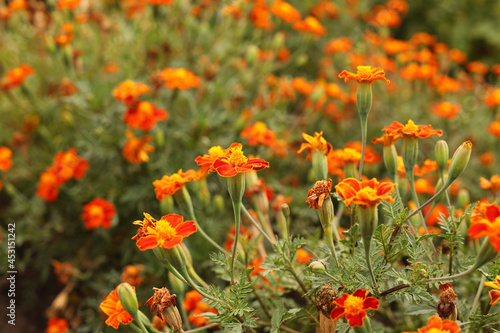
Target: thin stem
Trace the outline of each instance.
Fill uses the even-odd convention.
[[[234,279],[234,263],[236,255],[237,248],[240,230],[241,222],[241,208],[242,204],[240,200],[232,200],[234,213],[235,223],[235,235],[232,252],[231,258],[231,262],[230,266],[231,274],[230,279],[231,277],[231,284],[233,285],[235,284]]]
[[[358,175],[357,180],[361,180],[362,173],[364,164],[365,151],[366,147],[367,125],[367,114],[360,114],[361,130],[361,139],[362,143],[361,158],[359,166]]]
[[[243,204],[241,204],[241,209],[242,207],[243,212],[251,222],[253,224],[254,224],[258,231],[272,244],[276,244],[276,242],[271,239],[267,234],[253,218]]]
[[[415,209],[413,212],[408,215],[408,216],[405,220],[405,222],[418,213],[424,208],[431,203],[440,195],[445,191],[450,184],[445,184],[442,188],[429,199],[423,204]]]
[[[303,291],[305,293],[309,292],[308,291],[307,288],[303,282],[299,277],[295,271],[291,264],[289,264],[289,270],[294,277],[295,281],[296,280]]]
[[[292,333],[299,333],[301,332],[292,329],[282,325],[280,327],[281,330]],[[257,321],[257,324],[265,326],[272,326],[272,323],[268,322],[261,321]]]
[[[470,313],[473,313],[475,310],[478,304],[482,292],[484,285],[485,280],[486,282],[486,276],[483,275],[481,278],[480,283],[479,283],[475,298],[474,297],[473,305],[472,305]]]
[[[371,241],[366,241],[368,242],[364,242],[365,253],[365,257],[368,269],[370,273],[371,278],[373,283],[373,288],[376,290],[377,283],[374,275],[371,263],[370,251]]]
[[[220,324],[214,323],[208,325],[196,328],[185,331],[185,333],[191,333],[204,331],[204,330],[212,328],[217,326]]]

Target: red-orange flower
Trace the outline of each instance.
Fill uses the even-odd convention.
[[[323,35],[327,33],[327,29],[321,25],[321,24],[315,17],[311,16],[307,16],[304,20],[300,20],[295,22],[293,25],[293,29],[294,29],[301,32],[306,32],[311,33],[318,37]]]
[[[288,3],[284,1],[280,0],[276,0],[278,1],[275,1],[271,8],[271,13],[276,16],[279,17],[288,23],[292,23],[296,21],[301,19],[301,15],[299,11],[294,7]]]
[[[48,322],[47,329],[46,327],[45,333],[65,333],[69,331],[68,323],[66,319],[60,318],[50,318]]]
[[[309,263],[309,259],[312,259],[314,256],[306,251],[302,248],[298,248],[300,249],[297,249],[296,261],[299,263],[307,264]]]
[[[112,219],[115,215],[115,209],[114,205],[110,202],[104,199],[100,198],[96,198],[83,206],[83,212],[81,217],[84,221],[86,229],[90,230],[99,227],[106,229],[111,227],[111,223]]]
[[[490,166],[495,162],[495,158],[492,152],[491,151],[487,151],[485,152],[479,156],[479,162],[485,166],[489,167]]]
[[[447,218],[449,217],[449,213],[447,208],[444,204],[440,203],[438,203],[427,218],[426,220],[426,224],[430,226],[436,225],[440,222],[441,214],[445,216]],[[423,210],[423,215],[426,216],[428,215],[430,208],[430,206],[426,206]]]
[[[494,175],[489,179],[491,180],[488,180],[482,177],[480,177],[480,187],[484,189],[488,189],[493,196],[499,196],[500,194],[500,176],[498,175]]]
[[[500,276],[497,275],[495,278],[495,281],[491,282],[486,282],[485,281],[484,286],[490,287],[495,289],[497,290],[492,290],[489,292],[490,298],[490,303],[491,305],[495,305],[500,299]]]
[[[181,68],[178,69],[166,68],[159,73],[159,78],[163,80],[166,87],[172,89],[176,88],[183,90],[189,89],[198,86],[200,82],[200,78],[194,75],[191,71]]]
[[[321,152],[325,155],[328,155],[332,148],[331,144],[326,141],[322,136],[323,134],[323,130],[319,133],[315,132],[314,137],[311,136],[303,132],[303,137],[308,143],[302,143],[300,148],[297,153],[299,154],[307,148],[308,152],[307,158],[311,160],[311,153],[315,151]]]
[[[162,200],[165,195],[173,195],[177,190],[181,189],[184,184],[191,181],[199,179],[199,173],[194,170],[188,170],[184,173],[181,168],[178,172],[170,176],[165,175],[159,180],[154,180],[153,184],[155,188],[155,193],[158,200]]]
[[[144,266],[141,264],[139,265],[128,265],[124,267],[120,280],[123,283],[128,283],[132,286],[137,286],[141,284],[142,283],[142,279],[141,274],[140,272],[144,270]]]
[[[6,74],[0,81],[0,88],[5,91],[7,91],[18,86],[25,80],[27,76],[35,74],[35,70],[30,66],[26,64],[22,64],[21,66],[13,69],[6,73]]]
[[[382,80],[389,84],[390,82],[385,76],[384,70],[381,68],[376,68],[372,69],[371,66],[357,66],[357,72],[356,74],[349,72],[345,70],[339,74],[339,78],[344,78],[345,82],[349,82],[349,81],[354,79],[358,81],[359,83],[364,82],[371,82],[375,80]]]
[[[236,233],[236,226],[233,224],[230,228],[226,235],[226,241],[224,244],[224,249],[231,251],[233,247],[235,237]],[[250,232],[248,232],[245,226],[241,226],[239,234],[240,234],[239,242],[241,242],[244,244],[248,243],[248,241],[251,237],[251,236]]]
[[[71,10],[75,10],[80,4],[80,0],[59,0],[57,4],[57,8],[60,10],[66,9]]]
[[[240,133],[240,137],[247,138],[247,143],[251,146],[261,145],[270,146],[274,144],[276,140],[276,136],[275,132],[269,129],[264,122],[259,121],[254,124],[248,126]]]
[[[11,160],[12,155],[12,151],[9,148],[5,147],[0,147],[0,170],[4,171],[8,171],[10,168],[12,164],[12,158]]]
[[[378,182],[375,178],[365,181],[359,181],[353,178],[347,178],[337,185],[335,187],[338,195],[344,199],[344,204],[347,206],[351,204],[367,207],[374,207],[381,201],[394,202],[395,199],[388,195],[392,190],[395,185],[391,182]]]
[[[163,248],[170,249],[181,243],[183,238],[187,237],[198,230],[194,221],[183,221],[183,217],[181,215],[171,214],[164,216],[158,221],[151,217],[151,215],[144,213],[145,217],[143,221],[136,221],[133,223],[140,226],[140,227],[136,234],[132,239],[136,239],[136,244],[141,251],[152,249],[158,246]]]
[[[127,125],[134,129],[139,128],[144,131],[148,131],[154,127],[157,121],[162,121],[168,119],[168,113],[165,109],[161,109],[150,103],[146,101],[142,101],[135,105],[130,105],[127,111],[124,115],[124,120]]]
[[[338,306],[331,311],[331,320],[337,320],[345,315],[345,319],[348,320],[350,327],[363,326],[363,318],[366,317],[366,310],[377,310],[379,306],[379,301],[374,297],[365,297],[371,292],[368,290],[358,289],[351,295],[345,293],[339,298],[332,303]]]
[[[137,83],[131,80],[127,80],[122,82],[118,87],[114,89],[112,93],[114,98],[117,100],[127,104],[130,104],[136,101],[138,97],[144,94],[150,94],[150,88],[146,84],[141,82]]]
[[[439,130],[434,130],[431,125],[415,125],[411,118],[406,125],[404,125],[396,121],[395,121],[390,125],[383,128],[382,130],[391,135],[401,134],[406,137],[427,138],[434,135],[441,136],[443,131]]]
[[[444,118],[451,119],[455,119],[460,111],[461,110],[461,106],[460,105],[448,102],[441,102],[431,107],[431,111],[438,116]]]
[[[144,163],[149,161],[149,155],[154,151],[154,147],[147,142],[153,141],[153,137],[147,135],[141,138],[136,138],[133,132],[128,130],[126,133],[128,139],[124,146],[122,150],[122,154],[127,161],[133,164],[139,164]]]
[[[224,149],[220,146],[214,146],[209,149],[208,154],[206,154],[202,156],[198,156],[195,160],[196,164],[201,166],[200,171],[200,173],[203,173],[210,169],[209,173],[210,172],[214,171],[213,166],[214,162],[220,157],[224,156],[226,153],[227,149]]]
[[[126,325],[130,323],[133,319],[131,315],[124,309],[118,297],[117,290],[118,286],[116,289],[112,291],[100,305],[100,309],[107,315],[109,316],[105,323],[109,326],[111,326],[116,329],[118,328],[120,324]],[[134,290],[135,292],[135,287],[132,287]]]
[[[313,90],[313,86],[305,79],[301,77],[297,77],[299,78],[294,78],[291,83],[292,86],[294,90],[295,90],[301,94],[305,95],[309,95]]]
[[[421,177],[425,175],[438,170],[438,166],[436,161],[433,161],[429,159],[426,159],[421,167],[417,165],[415,165],[414,170],[414,175],[418,177]]]
[[[188,318],[191,323],[196,326],[203,326],[207,324],[207,318],[199,315],[206,312],[219,313],[214,309],[210,308],[207,304],[201,302],[203,298],[195,289],[186,293],[183,304],[184,307],[187,312],[190,312]]]
[[[63,183],[67,181],[72,178],[78,180],[84,177],[87,170],[89,166],[89,162],[81,157],[77,156],[77,150],[74,148],[72,148],[67,151],[58,152],[54,158],[53,165],[55,171]]]
[[[230,177],[234,176],[239,173],[243,173],[252,170],[258,171],[263,169],[269,167],[269,163],[262,159],[250,159],[246,157],[243,153],[242,149],[242,145],[238,143],[233,143],[227,150],[225,154],[217,159],[213,164],[211,171],[217,172],[221,176],[226,177]]]
[[[393,145],[396,141],[402,138],[404,136],[401,134],[397,134],[393,135],[387,134],[385,134],[381,136],[383,137],[371,139],[374,144],[380,144],[384,146],[389,146]]]
[[[27,0],[13,0],[8,3],[8,8],[12,11],[19,11],[28,8],[29,4]]]
[[[484,214],[482,218],[479,216],[475,216],[471,221],[471,225],[468,231],[469,236],[475,239],[482,237],[489,237],[491,243],[495,249],[495,251],[500,252],[500,207],[495,203],[491,204],[486,204],[483,208]]]
[[[325,45],[324,51],[326,54],[341,53],[347,53],[351,50],[353,46],[353,42],[351,38],[349,37],[342,37],[332,40]]]
[[[500,121],[493,121],[488,127],[488,131],[494,136],[498,138],[500,138]]]
[[[403,332],[406,333],[457,333],[461,330],[457,323],[454,321],[446,319],[447,320],[443,320],[437,316],[432,316],[428,321],[426,326],[418,329],[417,332]]]

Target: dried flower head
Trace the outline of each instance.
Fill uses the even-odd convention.
[[[164,287],[160,289],[158,288],[153,288],[155,294],[150,298],[148,300],[145,304],[151,307],[151,313],[156,309],[156,314],[161,320],[165,320],[163,313],[167,307],[172,306],[176,306],[176,300],[175,302],[176,294],[171,294],[167,288]]]
[[[325,316],[329,317],[335,306],[333,303],[337,298],[337,295],[335,291],[331,286],[327,284],[323,284],[321,288],[316,295],[316,300],[315,304],[319,311],[321,311]]]
[[[457,316],[457,303],[456,301],[457,295],[454,291],[451,283],[447,283],[443,284],[439,284],[441,291],[439,296],[439,300],[437,304],[437,313],[441,319],[445,319],[456,320]]]
[[[306,201],[309,205],[309,208],[317,209],[322,206],[324,201],[326,197],[329,197],[332,185],[332,181],[330,178],[328,181],[324,180],[317,181],[313,187],[313,188],[308,191],[308,195]]]

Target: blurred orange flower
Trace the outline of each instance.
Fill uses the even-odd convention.
[[[178,172],[170,176],[165,175],[159,180],[155,180],[153,183],[155,190],[156,198],[161,201],[165,195],[172,195],[184,186],[185,183],[199,179],[199,173],[191,169],[183,172],[181,168]]]
[[[474,73],[481,74],[479,75],[484,75],[488,73],[489,69],[488,65],[484,63],[477,61],[472,61],[467,64],[466,68],[469,72]]]
[[[431,111],[436,115],[443,118],[451,119],[455,119],[460,111],[461,111],[461,106],[457,104],[442,101],[435,105],[431,107]]]
[[[387,132],[387,134],[392,135],[401,134],[406,137],[427,138],[435,135],[439,136],[443,135],[441,130],[434,130],[431,125],[417,125],[410,119],[406,125],[404,125],[396,121],[395,121],[390,125],[383,128],[382,130]]]
[[[206,154],[202,156],[198,156],[195,160],[197,164],[201,166],[200,171],[200,173],[203,173],[210,169],[209,173],[210,172],[214,171],[213,169],[213,165],[216,160],[220,157],[224,156],[226,153],[227,149],[224,149],[220,146],[214,146],[209,149],[208,154]]]
[[[126,104],[130,104],[136,101],[138,97],[144,94],[150,94],[150,88],[146,84],[141,82],[137,83],[131,80],[127,80],[123,82],[117,87],[113,90],[112,94],[115,99],[122,102]]]
[[[146,101],[140,101],[137,105],[133,105],[129,106],[129,107],[124,115],[124,120],[127,125],[134,129],[139,128],[144,131],[148,131],[154,127],[157,121],[162,121],[168,119],[169,114],[165,109],[161,109],[150,103]]]
[[[358,289],[351,295],[345,293],[339,298],[332,303],[337,306],[331,311],[331,320],[337,320],[344,316],[349,323],[349,326],[353,327],[358,326],[363,326],[363,318],[366,317],[366,310],[377,310],[379,307],[379,301],[374,297],[366,297],[371,292],[368,290]]]
[[[443,320],[437,316],[432,316],[428,321],[426,326],[418,329],[417,332],[403,332],[406,333],[457,333],[461,331],[461,330],[457,323],[454,321],[446,319],[447,320]]]
[[[492,152],[490,151],[486,151],[486,152],[480,155],[479,158],[479,162],[484,165],[488,167],[492,165],[495,161],[495,158]]]
[[[490,180],[488,180],[482,177],[480,177],[480,184],[481,188],[486,189],[488,189],[493,196],[500,196],[500,176],[498,175],[493,175]]]
[[[296,21],[293,25],[293,29],[294,29],[301,32],[310,33],[314,34],[317,37],[321,36],[327,33],[327,29],[323,26],[321,24],[315,17],[311,16],[307,16],[302,22],[302,20]]]
[[[319,133],[315,132],[314,137],[311,136],[303,132],[303,137],[308,143],[302,143],[300,148],[297,153],[299,154],[307,148],[308,152],[307,159],[311,160],[311,153],[317,151],[322,152],[326,157],[332,149],[331,144],[326,141],[323,137],[323,130]]]
[[[218,312],[214,309],[210,308],[207,304],[201,302],[203,298],[195,289],[186,293],[183,304],[184,307],[187,312],[191,312],[188,317],[188,320],[194,325],[200,327],[208,324],[207,322],[207,318],[201,315],[202,313],[211,312],[217,314]]]
[[[393,189],[395,185],[391,182],[378,182],[375,178],[365,181],[359,181],[353,178],[347,178],[337,185],[335,187],[338,195],[344,199],[344,204],[347,206],[351,204],[367,207],[374,207],[381,201],[394,202],[395,199],[388,195]]]
[[[302,248],[298,248],[300,249],[297,249],[297,253],[296,260],[298,263],[307,264],[309,263],[309,259],[312,259],[314,256],[306,251]]]
[[[132,317],[123,307],[118,297],[117,290],[118,286],[116,289],[112,291],[100,305],[100,309],[107,315],[109,316],[106,320],[106,324],[113,327],[117,330],[120,324],[126,325],[133,321]],[[131,286],[134,290],[135,292],[135,287]]]
[[[60,262],[56,260],[52,260],[52,265],[54,269],[54,273],[56,276],[59,284],[65,285],[68,284],[75,274],[75,269],[72,263],[70,262]]]
[[[488,131],[494,136],[498,138],[500,138],[500,121],[493,121],[488,127]]]
[[[22,64],[22,65],[7,72],[5,76],[0,80],[0,88],[5,91],[10,90],[18,86],[23,83],[27,76],[35,74],[35,70],[30,66],[26,64]]]
[[[304,95],[309,95],[313,90],[313,86],[305,79],[301,77],[297,77],[299,78],[294,78],[291,83],[293,88],[294,89],[298,92]]]
[[[460,81],[459,81],[448,76],[443,74],[443,75],[438,76],[434,76],[431,80],[431,84],[435,87],[436,91],[441,95],[443,95],[450,92],[456,92],[460,91],[461,86]]]
[[[262,159],[250,159],[246,157],[243,153],[242,149],[242,145],[238,143],[234,143],[227,149],[225,154],[214,161],[212,169],[209,171],[215,171],[221,176],[226,177],[230,177],[234,176],[239,173],[243,173],[252,170],[258,171],[263,169],[269,167],[269,163]]]
[[[451,60],[459,64],[461,64],[465,63],[467,59],[467,55],[463,52],[455,48],[454,48],[450,50],[449,49],[448,55]]]
[[[252,146],[261,145],[270,146],[274,145],[276,140],[276,136],[275,132],[267,128],[265,123],[260,121],[253,124],[249,125],[240,133],[240,137],[247,138],[248,145]]]
[[[428,180],[424,178],[417,179],[414,183],[416,193],[421,194],[434,194],[435,190],[435,187],[430,184]]]
[[[176,88],[182,90],[191,89],[189,88],[197,87],[200,83],[200,78],[196,76],[190,71],[183,68],[174,69],[170,68],[166,68],[159,73],[159,78],[163,80],[165,87],[172,89]]]
[[[226,235],[226,241],[224,244],[224,249],[231,251],[233,246],[236,232],[236,226],[233,224],[230,228]],[[240,228],[240,233],[239,231],[240,237],[240,241],[244,244],[249,242],[247,241],[251,238],[251,234],[248,231],[245,226],[242,225]],[[242,240],[243,237],[243,242]]]
[[[57,9],[61,10],[66,9],[71,10],[75,10],[80,4],[80,0],[59,0],[57,4]]]
[[[152,249],[158,246],[163,248],[170,249],[181,243],[183,238],[187,237],[198,230],[194,221],[184,221],[183,216],[175,214],[168,214],[157,221],[148,214],[144,213],[145,217],[143,221],[136,221],[133,223],[140,226],[137,233],[132,239],[136,240],[136,244],[141,251]]]
[[[111,228],[111,222],[116,213],[114,205],[110,202],[104,199],[100,198],[96,198],[83,206],[83,212],[81,217],[84,221],[86,229],[89,230],[99,227],[106,229]]]
[[[84,177],[87,170],[89,166],[89,162],[81,157],[77,156],[77,150],[74,148],[72,148],[67,151],[58,152],[54,158],[53,162],[53,166],[56,173],[59,178],[64,182],[65,182],[72,178],[78,180]]]
[[[425,175],[438,170],[438,166],[436,161],[433,161],[429,159],[426,159],[421,167],[417,165],[415,165],[414,170],[414,175],[418,177],[421,177]]]
[[[495,249],[495,251],[500,252],[500,208],[496,202],[492,204],[487,204],[482,208],[485,214],[481,217],[476,215],[475,218],[471,219],[471,225],[468,231],[469,236],[475,239],[482,237],[488,237],[491,244]]]
[[[439,223],[440,222],[441,214],[445,216],[447,218],[449,217],[449,213],[447,207],[442,203],[438,203],[434,208],[430,214],[425,221],[427,225],[433,226]],[[429,214],[430,206],[426,206],[423,210],[423,215],[426,216]]]
[[[67,320],[62,318],[50,318],[48,322],[47,329],[46,327],[45,333],[65,333],[69,331],[69,328]]]
[[[353,46],[353,42],[351,38],[349,37],[342,37],[332,40],[325,45],[324,51],[326,54],[341,53],[347,53],[351,50]]]
[[[0,170],[5,171],[5,172],[9,170],[12,164],[12,151],[8,147],[4,147],[0,146]]]
[[[329,0],[321,0],[311,7],[309,11],[311,15],[317,18],[318,19],[322,19],[326,16],[331,19],[335,19],[338,15],[338,9],[335,3]]]
[[[402,138],[404,136],[401,134],[397,134],[393,135],[387,134],[385,134],[381,136],[383,137],[371,139],[374,144],[380,144],[384,146],[389,146],[393,145],[396,141]]]
[[[301,19],[301,15],[299,11],[294,7],[288,3],[282,0],[276,0],[271,7],[271,13],[276,16],[279,17],[288,23],[292,23],[296,21]]]
[[[390,82],[385,76],[384,70],[381,68],[376,68],[372,69],[371,66],[357,66],[357,72],[356,74],[349,72],[345,70],[338,75],[339,78],[344,78],[345,82],[349,82],[349,81],[354,79],[358,81],[359,83],[364,82],[371,82],[375,80],[382,80],[389,84]]]
[[[487,91],[484,100],[485,104],[490,107],[495,107],[499,105],[500,105],[500,88],[494,88],[496,89],[491,89]]]
[[[139,138],[134,135],[132,131],[128,130],[126,132],[127,141],[124,146],[122,150],[122,154],[127,161],[133,164],[138,164],[145,163],[149,161],[149,155],[155,151],[154,147],[148,143],[154,139],[151,136],[147,135],[143,137]]]
[[[27,0],[13,0],[8,3],[8,8],[12,11],[19,11],[28,8],[29,4]]]
[[[37,196],[43,199],[47,202],[52,202],[56,200],[59,192],[59,188],[60,184],[59,178],[55,172],[54,168],[49,168],[47,171],[42,173],[39,180],[36,193]]]
[[[258,0],[260,1],[256,1],[249,14],[249,18],[256,27],[266,30],[269,30],[273,28],[273,25],[271,20],[270,13],[269,9],[265,1]]]
[[[495,289],[497,290],[492,290],[489,292],[490,300],[490,305],[495,305],[500,299],[500,276],[497,275],[494,281],[490,282],[486,282],[485,281],[484,286],[490,287]]]
[[[140,265],[128,265],[124,267],[120,280],[123,283],[128,283],[132,286],[139,286],[142,282],[141,272],[144,270],[144,266],[142,264]]]

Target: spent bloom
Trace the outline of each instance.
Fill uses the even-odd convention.
[[[335,187],[338,195],[344,199],[344,204],[347,206],[351,204],[367,207],[374,207],[381,201],[394,202],[395,199],[388,195],[392,190],[395,185],[391,182],[378,182],[375,178],[365,181],[359,181],[353,178],[347,178],[337,185]]]
[[[183,238],[187,237],[198,230],[194,221],[185,221],[181,215],[171,214],[164,216],[159,220],[155,220],[151,215],[144,213],[145,217],[143,221],[136,221],[133,223],[140,226],[137,233],[132,239],[136,240],[136,244],[141,251],[152,249],[158,246],[163,248],[170,249],[181,243]]]
[[[188,170],[184,173],[181,168],[178,172],[170,176],[165,175],[159,180],[154,180],[153,184],[155,188],[155,193],[158,200],[162,200],[165,195],[172,195],[180,189],[185,183],[199,179],[199,173],[194,170]]]
[[[357,66],[357,72],[356,74],[349,72],[345,70],[339,74],[339,78],[344,78],[345,82],[349,82],[349,81],[354,79],[358,81],[359,83],[364,82],[371,82],[375,80],[382,80],[389,84],[390,82],[385,76],[385,71],[381,68],[371,68],[371,66]]]
[[[154,147],[148,143],[154,139],[151,136],[147,135],[141,138],[136,137],[133,132],[128,130],[126,133],[128,139],[124,146],[122,150],[122,154],[127,161],[133,164],[139,164],[144,163],[149,161],[149,155],[154,151]]]
[[[460,328],[456,322],[451,320],[443,320],[437,316],[432,316],[428,321],[426,326],[418,329],[417,332],[403,332],[406,333],[456,333],[460,332]]]
[[[330,196],[331,187],[332,185],[332,181],[331,179],[327,181],[325,180],[317,181],[313,187],[313,188],[309,190],[306,201],[309,205],[309,208],[317,209],[322,206],[325,199]]]
[[[116,214],[114,205],[110,202],[104,199],[100,198],[95,198],[84,206],[82,216],[81,216],[85,223],[85,227],[89,230],[99,227],[106,229],[110,228],[112,219]]]
[[[167,68],[159,72],[159,78],[163,80],[166,87],[172,89],[177,88],[183,90],[189,89],[198,86],[200,82],[200,78],[194,75],[192,72],[182,68],[177,69]]]
[[[377,310],[379,306],[379,301],[374,297],[365,297],[371,292],[368,290],[358,289],[351,295],[345,293],[339,298],[332,303],[338,306],[331,311],[331,320],[337,320],[345,315],[345,318],[351,327],[363,325],[363,318],[366,317],[366,310]]]
[[[401,134],[405,137],[427,138],[435,135],[440,136],[443,134],[441,130],[434,130],[431,125],[417,125],[410,119],[406,125],[403,125],[402,123],[395,121],[390,125],[383,128],[382,130],[387,132],[387,134],[392,135]]]
[[[0,79],[0,88],[5,91],[11,90],[11,89],[16,87],[23,83],[27,76],[35,74],[35,70],[30,66],[26,64],[22,64],[22,65],[7,72],[5,76]]]
[[[495,305],[500,299],[500,276],[496,275],[495,280],[491,282],[486,282],[485,281],[484,286],[490,287],[496,289],[489,292],[490,298],[490,303],[491,305]]]

